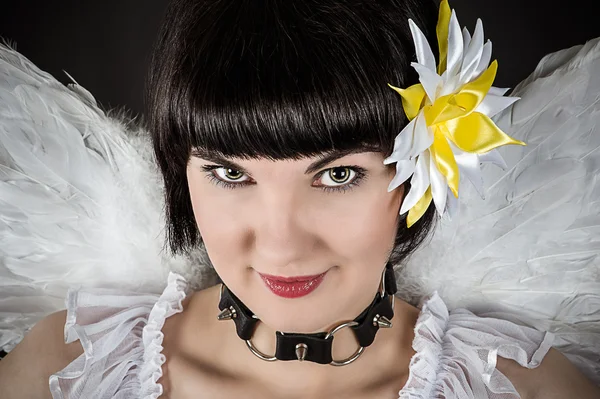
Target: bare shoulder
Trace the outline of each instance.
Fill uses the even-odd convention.
[[[560,399],[564,398],[595,399],[600,398],[600,388],[595,386],[558,350],[551,348],[537,368],[529,369],[521,366],[513,360],[498,357],[497,369],[510,380],[523,399]]]
[[[66,310],[51,314],[38,322],[19,344],[0,362],[0,385],[2,389],[4,399],[51,398],[48,382],[50,375],[59,371],[84,352],[78,341],[70,344],[64,344],[64,329],[66,318]]]
[[[218,350],[218,346],[207,344],[212,333],[209,323],[203,322],[210,317],[210,313],[214,312],[213,307],[217,307],[216,303],[213,303],[218,296],[218,287],[212,287],[190,293],[182,302],[183,312],[175,314],[166,319],[162,331],[164,336],[162,344],[162,353],[165,357],[165,361],[162,366],[162,375],[158,382],[163,386],[163,392],[159,399],[167,399],[173,395],[173,386],[179,388],[183,385],[188,386],[190,380],[198,381],[199,377],[196,373],[192,378],[187,378],[190,374],[190,362],[196,365],[204,359],[217,358],[213,350]],[[202,337],[203,345],[198,345],[198,337]],[[204,393],[207,387],[202,387]]]

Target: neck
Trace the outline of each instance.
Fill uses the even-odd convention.
[[[252,354],[247,347],[245,342],[236,335],[234,322],[222,323],[226,332],[227,345],[224,345],[229,353],[224,357],[235,364],[236,369],[249,381],[256,381],[276,397],[325,397],[324,393],[329,392],[335,397],[343,393],[355,395],[359,392],[367,393],[375,389],[385,389],[390,383],[399,389],[408,375],[408,363],[414,352],[411,346],[414,335],[413,330],[418,314],[418,310],[397,298],[392,327],[379,330],[374,341],[357,360],[347,365],[339,367],[311,362],[287,361],[268,362],[260,359]],[[332,349],[333,359],[344,359],[353,355],[359,347],[354,333],[348,328],[343,328],[335,334]],[[276,331],[259,321],[252,337],[252,342],[257,349],[266,354],[274,354],[276,347]],[[334,325],[325,327],[322,331],[328,331]]]

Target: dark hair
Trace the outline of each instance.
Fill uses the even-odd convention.
[[[147,83],[148,116],[155,154],[165,183],[167,238],[172,254],[187,252],[202,242],[194,217],[187,184],[186,167],[192,150],[196,148],[224,155],[246,158],[295,159],[335,151],[364,148],[391,154],[395,137],[407,123],[399,95],[386,84],[407,87],[418,82],[416,73],[409,63],[417,60],[408,22],[409,17],[422,29],[435,51],[437,10],[434,0],[236,0],[174,0],[169,4],[152,57]],[[402,216],[390,262],[397,265],[423,241],[432,225],[434,209],[433,203],[422,218],[408,230]]]

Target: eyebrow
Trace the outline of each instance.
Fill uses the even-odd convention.
[[[309,174],[343,157],[351,154],[369,152],[373,152],[373,149],[362,147],[346,150],[334,150],[319,156],[319,158],[308,166],[304,173]],[[201,158],[221,165],[224,167],[233,169],[244,173],[248,173],[243,167],[217,153],[211,152],[198,148],[193,148],[191,152],[191,156]]]

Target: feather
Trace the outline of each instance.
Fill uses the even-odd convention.
[[[600,385],[600,183],[600,39],[546,56],[531,75],[510,94],[522,98],[496,117],[495,121],[505,133],[527,143],[526,147],[510,146],[497,149],[507,163],[504,170],[488,164],[483,166],[485,202],[474,187],[461,181],[458,215],[451,221],[443,218],[426,242],[398,269],[399,293],[405,300],[415,303],[425,294],[437,290],[451,308],[465,307],[484,317],[502,309],[511,311],[517,322],[553,332],[556,336],[555,346],[566,355],[593,381]]]
[[[170,257],[162,251],[165,240],[163,212],[162,183],[154,162],[148,133],[121,115],[109,116],[99,109],[92,95],[78,84],[64,85],[39,69],[19,53],[5,46],[0,46],[0,226],[0,348],[9,351],[36,321],[52,312],[63,309],[67,289],[71,286],[119,287],[126,290],[160,293],[164,289],[169,271],[175,271],[187,277],[194,287],[215,284],[216,275],[211,270],[207,255],[201,248],[187,257]]]
[[[504,171],[489,163],[483,166],[485,202],[472,184],[461,180],[460,202],[449,196],[452,220],[444,218],[423,245],[397,271],[400,297],[414,304],[436,289],[451,308],[465,307],[482,316],[493,317],[496,311],[511,310],[511,321],[555,333],[557,346],[594,382],[600,383],[600,186],[597,182],[600,165],[600,103],[600,38],[586,44],[545,56],[533,73],[510,94],[522,98],[494,118],[504,132],[529,144],[525,147],[515,146],[497,149],[506,162]],[[90,92],[75,83],[65,87],[13,49],[0,45],[0,259],[0,348],[9,351],[39,318],[62,308],[68,286],[85,285],[159,293],[164,287],[169,270],[185,275],[195,290],[216,284],[216,277],[203,247],[185,257],[170,257],[163,252],[164,234],[162,183],[153,159],[148,133],[122,114],[107,114],[100,110]],[[487,42],[479,63],[488,64],[492,46]],[[498,154],[489,154],[488,159],[499,159]]]

